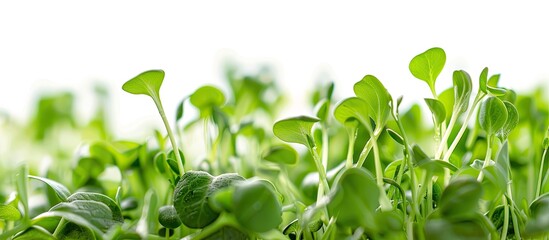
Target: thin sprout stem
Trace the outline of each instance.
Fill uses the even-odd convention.
[[[491,144],[493,136],[490,133],[487,138],[487,149],[485,159],[481,170],[477,178],[477,181],[482,182],[484,176],[482,170],[486,168],[488,166],[489,162],[491,159],[492,148]]]
[[[509,222],[509,208],[507,200],[507,198],[504,193],[502,196],[502,201],[504,208],[504,221],[501,234],[501,240],[503,240],[507,239],[507,235]]]
[[[326,171],[321,162],[321,160],[318,154],[316,145],[314,146],[309,149],[313,157],[316,166],[319,173],[319,182],[320,180],[319,188],[323,187],[324,192],[326,193],[330,191],[329,185],[327,179]],[[322,196],[317,196],[317,200],[318,198]]]
[[[542,155],[539,172],[538,176],[538,180],[537,185],[535,198],[539,197],[541,193],[541,187],[543,176],[543,167],[545,162],[546,154],[548,150],[549,149],[545,148]]]
[[[442,155],[444,150],[447,146],[447,142],[453,128],[459,116],[456,112],[455,110],[452,114],[452,116],[448,125],[447,129],[440,140],[439,146],[437,150],[435,155],[435,159],[439,159]]]
[[[185,171],[182,160],[179,154],[179,151],[178,146],[176,142],[175,137],[170,126],[165,114],[160,98],[156,98],[158,99],[158,101],[154,101],[160,114],[168,134],[173,151],[176,158],[180,174],[182,175],[186,172]]]
[[[357,128],[353,129],[352,133],[349,133],[349,143],[346,161],[346,168],[348,169],[352,167],[353,165],[354,146],[356,137],[356,129]]]

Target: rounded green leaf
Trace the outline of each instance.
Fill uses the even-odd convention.
[[[455,221],[451,221],[447,219],[433,219],[427,221],[425,225],[425,233],[430,239],[435,240],[460,239],[477,240],[481,240],[490,239],[488,232],[485,227],[478,221],[473,220]]]
[[[21,214],[17,208],[11,205],[0,205],[0,219],[10,221],[15,221],[20,219],[21,218]]]
[[[263,154],[263,159],[264,159],[271,162],[283,164],[294,164],[297,162],[298,158],[298,154],[296,150],[290,146],[286,145],[277,145],[269,148],[267,152]]]
[[[112,212],[108,206],[103,203],[98,201],[88,200],[75,200],[71,202],[62,202],[56,205],[50,209],[49,213],[55,214],[55,216],[61,216],[70,221],[86,227],[98,229],[105,232],[112,226],[118,222],[113,220],[113,216]]]
[[[525,231],[528,235],[533,236],[538,236],[549,233],[549,194],[544,194],[533,201],[530,206],[530,211],[531,215],[527,222],[525,227]]]
[[[490,97],[481,103],[479,113],[479,123],[482,129],[483,129],[490,135],[494,134],[502,128],[505,124],[507,120],[508,114],[507,109],[502,101],[495,97]]]
[[[511,103],[507,101],[503,102],[507,110],[507,119],[503,127],[498,131],[496,135],[500,138],[502,139],[506,139],[507,137],[514,128],[518,125],[519,121],[519,115],[518,111],[515,106]]]
[[[210,207],[208,200],[209,197],[217,191],[231,185],[236,181],[241,181],[245,178],[233,173],[224,174],[214,177],[208,173],[203,171],[190,171],[185,173],[175,187],[174,196],[174,206],[178,214],[180,219],[184,225],[190,228],[202,228],[210,224],[218,218],[219,213]]]
[[[291,143],[297,143],[302,144],[308,147],[312,147],[315,142],[311,142],[311,132],[313,125],[321,119],[305,116],[299,116],[281,120],[275,123],[273,127],[273,131],[274,135],[283,141]]]
[[[159,211],[158,220],[161,225],[167,228],[174,229],[180,226],[181,225],[181,221],[174,206],[172,205],[168,205],[160,207]]]
[[[444,190],[441,197],[439,207],[442,214],[448,219],[461,219],[473,216],[478,209],[479,200],[482,196],[482,188],[480,183],[475,178],[459,178],[451,182]]]
[[[345,125],[346,121],[350,119],[356,119],[366,126],[371,126],[370,121],[370,113],[367,107],[366,101],[360,98],[356,97],[352,97],[343,100],[337,104],[334,110],[334,116],[336,120]]]
[[[363,227],[370,229],[377,228],[375,221],[375,217],[376,209],[380,206],[379,201],[380,191],[373,176],[363,168],[351,168],[344,171],[336,180],[334,189],[335,193],[331,201],[328,206],[328,210],[332,216],[337,216],[337,224],[343,226],[352,228]]]
[[[366,104],[365,105],[369,112],[379,128],[384,126],[388,116],[390,112],[390,108],[389,103],[392,99],[386,88],[383,85],[375,76],[370,75],[366,75],[363,79],[355,84],[353,88],[356,96],[364,100]]]
[[[438,76],[441,72],[445,64],[446,59],[446,55],[443,49],[434,47],[414,57],[411,61],[409,65],[409,69],[413,76],[417,78],[426,82],[429,86],[432,92],[435,92],[435,82]]]
[[[222,106],[225,102],[225,96],[222,91],[217,88],[213,86],[203,86],[196,90],[190,97],[190,103],[196,107],[202,112],[204,111],[209,112],[214,107],[218,107]]]
[[[107,196],[103,194],[91,192],[77,192],[67,198],[67,202],[72,202],[78,200],[88,200],[100,202],[106,205],[111,211],[113,220],[120,222],[123,222],[124,220],[122,216],[121,210],[117,203],[114,200]]]
[[[468,107],[471,93],[472,91],[472,81],[468,73],[463,70],[457,70],[459,71],[454,71],[453,75],[454,93],[455,98],[454,105],[454,109],[458,110],[458,113],[462,113],[466,111]]]
[[[142,94],[147,95],[153,97],[153,99],[158,98],[160,88],[162,84],[165,74],[163,70],[150,70],[142,73],[131,79],[122,85],[122,89],[127,92],[133,94]]]
[[[432,113],[433,114],[434,122],[438,125],[445,121],[446,117],[446,111],[443,103],[437,99],[425,98],[425,101]]]
[[[259,181],[247,181],[236,185],[233,197],[234,206],[237,210],[235,214],[238,221],[241,225],[250,230],[256,232],[264,232],[278,227],[282,221],[281,205],[278,199],[273,186],[266,182],[258,180]]]
[[[402,136],[400,134],[393,130],[389,128],[386,129],[388,130],[386,130],[390,137],[394,140],[401,145],[404,145],[404,140]]]

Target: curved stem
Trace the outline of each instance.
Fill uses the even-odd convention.
[[[503,240],[507,239],[507,235],[509,222],[509,208],[506,196],[505,195],[502,195],[502,202],[504,206],[504,223],[501,234],[501,240]]]
[[[178,146],[176,142],[175,137],[170,126],[165,114],[162,104],[159,98],[158,98],[157,102],[156,99],[154,102],[157,107],[157,108],[162,119],[168,134],[173,151],[176,158],[180,174],[183,175],[185,172],[182,160],[179,154],[179,151]],[[154,96],[153,99],[155,99]]]

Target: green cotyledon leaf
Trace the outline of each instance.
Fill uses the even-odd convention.
[[[481,103],[480,107],[478,120],[481,127],[483,129],[489,134],[487,135],[493,135],[503,127],[507,121],[508,113],[507,109],[502,101],[495,97],[490,97]]]
[[[204,171],[190,171],[185,173],[175,187],[174,196],[174,206],[180,219],[184,225],[190,228],[202,228],[210,224],[218,218],[219,212],[215,211],[209,204],[208,198],[212,196],[217,191],[226,187],[233,185],[234,182],[244,180],[244,178],[236,174],[232,173],[222,174],[215,177]]]
[[[147,95],[155,99],[159,97],[159,91],[163,81],[165,74],[163,70],[150,70],[142,73],[131,79],[122,85],[122,89],[127,92],[133,94],[140,94]]]
[[[297,143],[302,144],[308,147],[312,147],[314,143],[310,140],[312,135],[311,131],[313,126],[316,122],[320,121],[320,119],[312,117],[304,116],[299,116],[281,120],[276,122],[273,126],[273,131],[274,135],[283,141],[291,143]]]
[[[370,75],[366,75],[362,80],[356,83],[353,88],[356,96],[364,100],[366,104],[365,105],[372,118],[375,122],[377,128],[381,128],[384,126],[388,116],[390,112],[390,107],[389,103],[392,99],[388,91],[378,79],[374,76]]]
[[[435,92],[435,83],[438,76],[441,72],[445,64],[446,60],[446,55],[443,49],[435,47],[428,50],[414,57],[411,61],[409,65],[409,69],[413,76],[421,80],[426,82],[433,93]]]

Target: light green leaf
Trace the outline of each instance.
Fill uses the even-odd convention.
[[[338,225],[352,228],[363,227],[370,230],[379,228],[375,222],[376,209],[380,206],[379,201],[380,191],[373,176],[363,168],[351,168],[346,170],[337,178],[332,191],[334,191],[332,199],[328,206],[329,211],[331,216],[336,216]]]
[[[482,71],[479,77],[479,89],[484,93],[489,93],[487,92],[488,76],[488,67],[485,67]]]
[[[125,83],[122,87],[123,90],[129,93],[134,94],[140,94],[147,95],[151,97],[156,101],[159,97],[159,91],[163,81],[165,74],[163,70],[150,70],[142,73],[131,79]]]
[[[237,184],[236,184],[233,196],[233,202],[236,210],[235,212],[236,218],[241,225],[250,230],[256,232],[265,232],[278,227],[282,221],[282,216],[281,205],[278,199],[273,186],[268,182],[260,180],[256,180],[254,181],[247,181]]]
[[[9,205],[0,205],[0,219],[10,221],[15,221],[20,219],[21,218],[21,214],[17,208],[13,206]]]
[[[441,72],[445,64],[446,59],[446,55],[443,49],[439,48],[432,48],[414,57],[411,61],[409,65],[409,69],[413,76],[419,79],[424,81],[428,84],[430,88],[433,93],[435,92],[435,82],[438,76]]]
[[[314,124],[320,120],[316,118],[305,116],[299,116],[281,120],[275,123],[273,127],[273,131],[274,135],[283,141],[291,143],[297,143],[302,144],[308,147],[313,147],[314,143],[311,140],[311,131]]]
[[[507,120],[508,114],[507,109],[502,101],[495,97],[490,97],[481,103],[479,113],[479,123],[482,129],[484,129],[489,135],[493,135],[503,127]]]
[[[70,192],[67,187],[66,187],[63,185],[62,184],[50,179],[40,177],[29,175],[28,177],[32,179],[35,179],[41,181],[45,183],[52,188],[61,201],[66,201],[69,196],[70,196]]]
[[[365,126],[371,129],[370,117],[370,113],[367,107],[366,101],[360,98],[355,97],[351,97],[343,100],[337,104],[334,110],[334,116],[340,123],[344,124],[350,119],[355,119],[361,122]]]
[[[298,158],[298,154],[296,150],[290,146],[286,145],[277,145],[269,148],[268,151],[263,154],[263,159],[264,159],[271,162],[283,164],[294,164],[297,162]]]
[[[377,78],[371,75],[366,75],[363,79],[355,84],[353,88],[356,96],[359,98],[363,99],[366,104],[365,106],[376,124],[376,128],[380,129],[384,126],[388,116],[390,112],[390,108],[389,103],[392,99],[386,88],[383,85]]]
[[[468,107],[471,93],[472,91],[472,82],[470,77],[468,73],[462,70],[454,71],[453,75],[454,93],[455,99],[454,104],[454,108],[459,112],[457,113],[462,113],[466,111]]]
[[[202,117],[208,117],[212,112],[214,107],[221,107],[225,102],[225,96],[222,91],[217,88],[213,86],[203,86],[196,90],[190,97],[190,103],[194,106],[200,110]]]
[[[425,101],[431,111],[432,112],[435,124],[439,125],[443,122],[445,121],[446,115],[446,111],[443,103],[437,99],[425,98]]]

